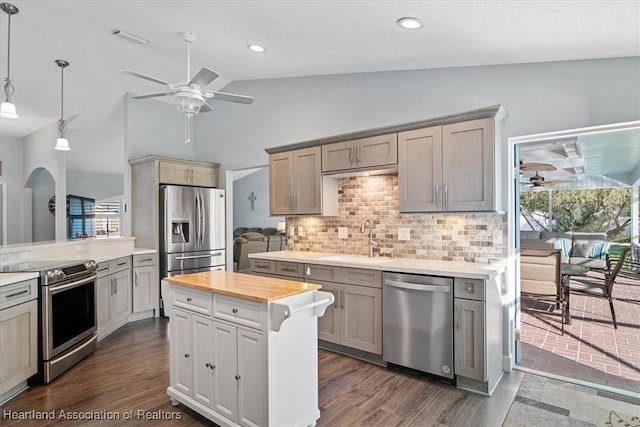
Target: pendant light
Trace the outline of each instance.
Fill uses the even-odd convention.
[[[70,64],[65,60],[59,59],[54,61],[61,68],[61,113],[60,118],[58,122],[58,137],[56,142],[55,149],[61,151],[70,151],[68,140],[64,137],[67,130],[67,125],[64,120],[64,101],[63,103],[64,95],[64,69]]]
[[[18,13],[19,9],[10,3],[2,2],[4,3],[0,3],[0,7],[4,12],[8,14],[8,30],[7,45],[8,43],[7,52],[7,75],[5,78],[4,90],[5,96],[5,101],[0,104],[0,117],[10,119],[16,119],[19,117],[16,111],[15,105],[11,103],[11,97],[15,91],[10,78],[10,52],[11,16]]]

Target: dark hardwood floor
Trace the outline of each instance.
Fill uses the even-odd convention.
[[[168,323],[166,319],[149,319],[128,324],[99,343],[98,350],[48,385],[36,385],[0,407],[0,426],[193,426],[212,425],[209,421],[184,406],[173,407],[166,394],[169,378]],[[521,381],[522,373],[513,372],[504,378],[494,396],[489,398],[457,389],[449,384],[399,369],[390,369],[324,350],[319,350],[319,400],[321,415],[318,426],[499,426],[503,423]],[[20,416],[54,415],[52,420],[29,420],[10,419]],[[64,420],[63,416],[85,418]],[[87,416],[99,419],[87,420]]]

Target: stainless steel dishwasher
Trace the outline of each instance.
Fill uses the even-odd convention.
[[[383,361],[452,379],[453,378],[453,278],[408,274],[390,273],[386,272],[383,275]]]

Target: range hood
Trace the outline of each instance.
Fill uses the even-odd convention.
[[[385,175],[398,175],[398,167],[397,163],[392,165],[370,167],[366,168],[358,168],[325,172],[321,173],[323,177],[339,178],[352,177],[368,176]]]

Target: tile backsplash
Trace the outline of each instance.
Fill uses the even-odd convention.
[[[290,216],[286,218],[287,227],[288,249],[292,250],[367,255],[368,251],[369,228],[362,234],[359,227],[367,216],[373,220],[373,239],[379,244],[376,249],[381,256],[394,256],[398,258],[410,258],[490,263],[507,257],[507,219],[505,214],[488,212],[474,213],[399,213],[398,175],[380,175],[382,176],[340,178],[338,184],[338,216]],[[409,228],[410,240],[398,240],[398,228]],[[338,227],[347,227],[348,238],[338,238]],[[295,230],[294,236],[289,232],[292,226]],[[301,226],[303,235],[298,235]]]

